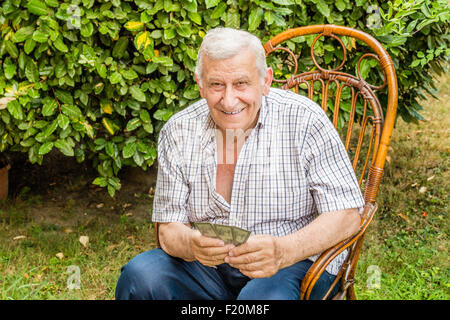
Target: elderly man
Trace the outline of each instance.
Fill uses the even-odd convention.
[[[271,88],[273,72],[266,64],[264,50],[259,39],[247,32],[226,28],[218,28],[207,32],[199,51],[195,75],[202,99],[176,114],[168,121],[160,132],[158,150],[158,173],[152,220],[160,223],[159,236],[161,247],[138,255],[123,267],[116,289],[116,299],[298,299],[300,284],[312,262],[323,251],[355,233],[359,229],[360,218],[357,210],[363,207],[364,202],[347,154],[338,134],[321,108],[309,99],[289,91]],[[190,225],[196,222],[207,222],[238,227],[251,231],[251,236],[241,245],[228,244],[219,239],[205,236]],[[321,298],[328,289],[345,257],[344,253],[333,260],[316,284],[310,298]]]

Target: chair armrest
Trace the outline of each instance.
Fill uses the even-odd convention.
[[[360,227],[357,233],[347,239],[340,242],[322,253],[309,269],[301,283],[300,292],[300,299],[309,299],[310,294],[316,282],[334,258],[352,245],[358,240],[362,238],[378,207],[376,203],[366,203],[362,214]],[[341,267],[341,268],[336,278],[340,278],[342,275],[346,268]],[[332,287],[338,282],[334,281]],[[332,291],[330,289],[326,296]]]

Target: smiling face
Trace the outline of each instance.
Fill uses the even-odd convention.
[[[211,59],[207,56],[203,56],[203,69],[201,82],[196,76],[196,80],[200,91],[201,97],[206,99],[208,104],[211,116],[219,129],[224,132],[229,129],[246,131],[256,125],[262,100],[262,96],[268,94],[272,80],[272,69],[268,69],[263,80],[256,67],[254,53],[247,49],[230,58],[221,60],[215,60]]]

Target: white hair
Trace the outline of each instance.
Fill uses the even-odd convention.
[[[265,52],[260,40],[252,34],[246,31],[229,28],[218,27],[214,29],[209,30],[204,37],[198,53],[195,71],[201,86],[202,84],[202,62],[204,55],[213,60],[221,60],[233,57],[239,53],[244,49],[249,49],[254,53],[256,58],[255,63],[263,83],[268,68],[267,66]]]

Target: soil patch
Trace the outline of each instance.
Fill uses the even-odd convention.
[[[106,189],[93,185],[92,182],[98,174],[89,162],[79,163],[73,158],[65,156],[56,151],[47,155],[41,165],[28,163],[26,155],[20,154],[11,154],[12,165],[9,174],[9,201],[27,201],[27,221],[40,224],[51,224],[62,227],[69,227],[81,224],[86,226],[95,221],[105,223],[116,221],[125,215],[129,219],[149,222],[152,205],[152,197],[156,180],[156,166],[146,171],[139,168],[124,168],[119,174],[122,187],[116,194],[114,198],[110,197]]]

